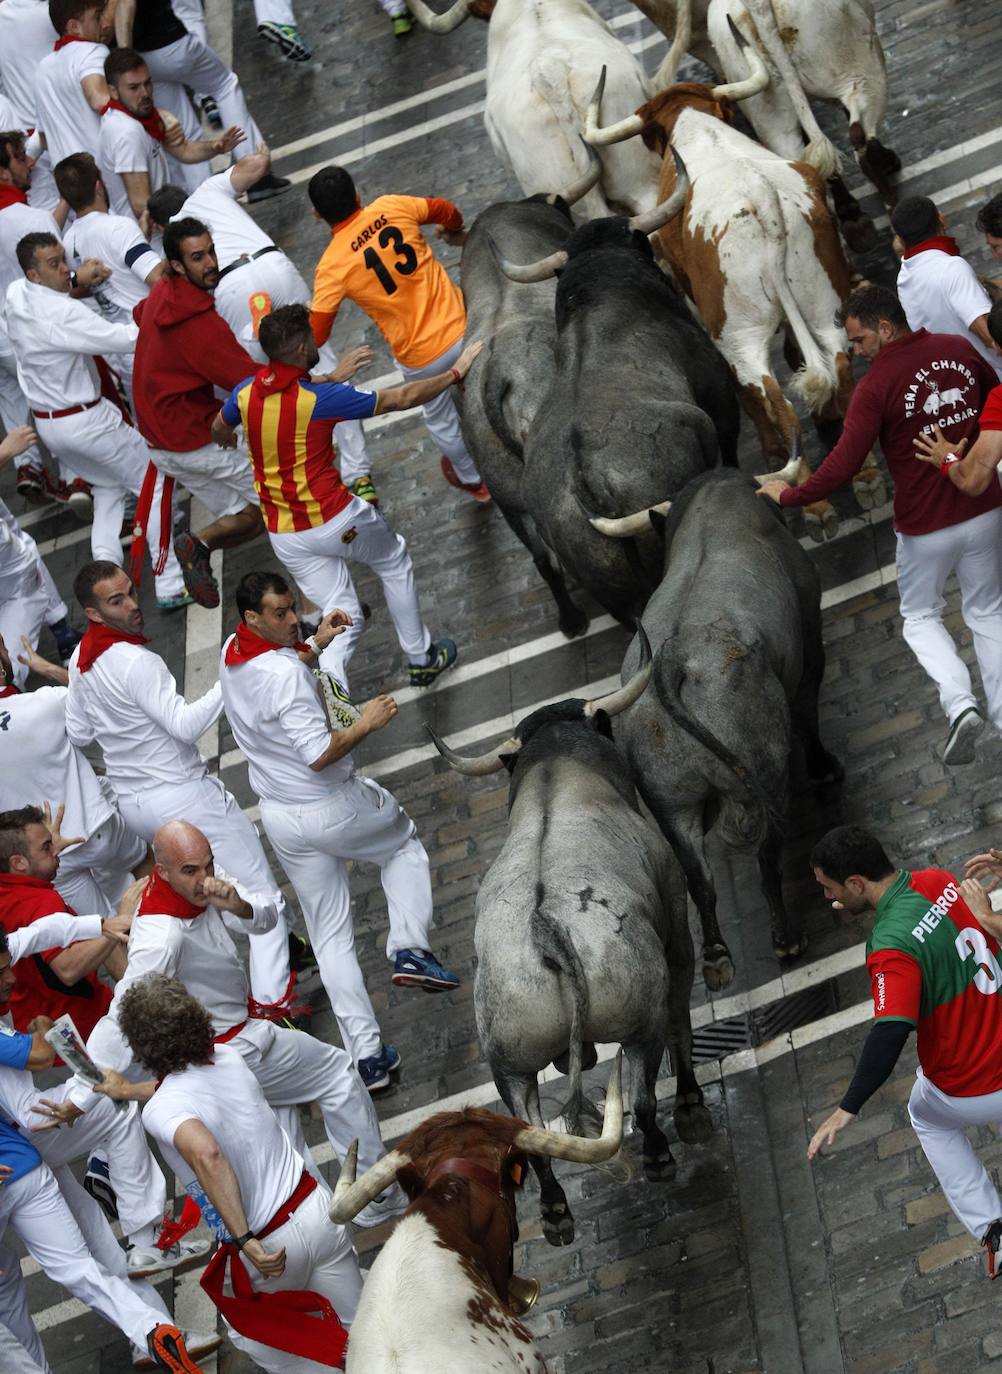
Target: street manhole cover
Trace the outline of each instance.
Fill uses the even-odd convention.
[[[743,1015],[722,1019],[693,1032],[693,1061],[699,1063],[719,1059],[744,1049],[757,1046],[785,1033],[831,1014],[839,1009],[836,980],[830,980],[787,996]]]

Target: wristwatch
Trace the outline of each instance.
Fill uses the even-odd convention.
[[[255,1238],[254,1233],[249,1230],[241,1236],[233,1239],[233,1243],[239,1251],[242,1251],[248,1241]]]

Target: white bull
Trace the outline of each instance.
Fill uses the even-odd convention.
[[[457,0],[446,13],[437,16],[420,0],[409,6],[422,25],[436,32],[449,32],[472,13],[490,18],[487,52],[485,124],[495,151],[512,169],[524,195],[547,193],[588,173],[588,155],[580,138],[591,93],[603,67],[607,68],[606,107],[617,118],[624,117],[649,98],[651,86],[637,60],[585,0],[490,0]],[[656,205],[660,160],[639,144],[602,150],[600,182],[574,208],[580,219],[646,212]]]

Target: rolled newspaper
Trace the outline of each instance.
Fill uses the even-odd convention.
[[[51,1028],[44,1033],[44,1038],[69,1067],[71,1067],[79,1078],[92,1084],[99,1084],[103,1082],[103,1075],[88,1054],[69,1014],[63,1014],[56,1020]],[[116,1100],[114,1105],[120,1110],[125,1110],[129,1104]]]

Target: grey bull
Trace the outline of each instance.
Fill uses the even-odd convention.
[[[705,835],[714,824],[730,847],[756,850],[777,957],[794,956],[807,946],[802,921],[792,919],[783,901],[780,865],[791,749],[795,734],[802,741],[809,778],[821,784],[840,780],[842,768],[819,740],[818,695],[824,671],[819,579],[814,565],[770,503],[755,496],[753,481],[735,472],[717,472],[695,479],[656,523],[664,523],[666,572],[641,621],[655,648],[652,688],[616,721],[615,735],[625,752],[640,793],[679,858],[702,922],[704,974],[709,989],[725,987],[733,975],[733,962],[717,923],[715,887],[705,852]],[[625,681],[635,672],[643,650],[638,637],[627,650],[622,670]]]
[[[676,1168],[668,1142],[656,1120],[655,1082],[667,1044],[678,1083],[673,1116],[681,1141],[703,1141],[710,1135],[711,1121],[693,1072],[689,1002],[695,969],[682,875],[667,843],[642,817],[626,763],[612,741],[609,717],[638,699],[650,680],[650,658],[620,690],[596,701],[570,700],[538,710],[521,722],[511,740],[477,759],[461,759],[436,738],[439,749],[460,772],[479,774],[510,768],[509,830],[504,847],[482,881],[476,905],[475,945],[478,962],[474,1000],[479,1036],[501,1096],[512,1113],[542,1127],[537,1076],[551,1061],[568,1074],[570,1095],[564,1111],[570,1130],[580,1133],[583,1110],[582,1070],[595,1062],[595,1042],[622,1044],[631,1068],[634,1117],[643,1136],[644,1168],[651,1181],[670,1180]],[[574,1221],[548,1158],[531,1158],[540,1182],[543,1230],[551,1244],[568,1244],[574,1237]]]

